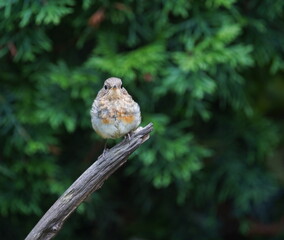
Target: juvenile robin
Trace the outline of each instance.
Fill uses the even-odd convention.
[[[93,103],[92,107],[90,112],[91,116],[92,125],[95,131],[102,137],[107,139],[109,138],[113,139],[121,137],[126,135],[137,128],[141,122],[141,115],[139,106],[132,98],[128,93],[124,87],[122,87],[122,81],[118,78],[112,77],[105,80],[103,88],[99,91],[97,96]]]

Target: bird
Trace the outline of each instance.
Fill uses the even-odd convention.
[[[91,117],[92,126],[98,135],[105,139],[114,139],[119,138],[125,136],[130,136],[130,133],[136,129],[140,125],[141,121],[141,114],[139,105],[132,98],[127,91],[122,85],[122,80],[115,77],[110,78],[106,79],[102,88],[98,93],[93,103],[90,111]]]

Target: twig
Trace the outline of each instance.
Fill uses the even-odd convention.
[[[112,148],[103,153],[94,164],[91,165],[64,193],[51,207],[39,221],[25,239],[26,240],[43,240],[52,239],[59,231],[62,227],[64,222],[81,203],[92,193],[101,187],[106,179],[127,161],[128,156],[133,152],[143,143],[149,138],[149,134],[153,129],[153,124],[151,123],[143,128],[139,128],[131,135],[130,140],[128,137]]]

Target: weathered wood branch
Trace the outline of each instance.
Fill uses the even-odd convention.
[[[43,240],[52,239],[59,231],[62,227],[64,222],[79,205],[92,193],[101,187],[106,179],[122,165],[127,161],[128,156],[132,153],[143,143],[149,138],[149,134],[153,129],[153,124],[151,123],[143,128],[138,128],[131,136],[126,138],[121,142],[112,148],[106,151],[68,188],[65,192],[51,207],[39,221],[25,239],[26,240]]]

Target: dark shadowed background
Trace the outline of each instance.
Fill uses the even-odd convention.
[[[45,212],[73,181],[102,153],[105,142],[92,130],[89,113],[93,100],[106,78],[113,76],[121,78],[126,89],[141,106],[143,125],[153,121],[155,129],[150,140],[143,145],[121,169],[108,179],[100,190],[88,198],[67,221],[56,239],[85,240],[89,239],[110,240],[235,240],[284,239],[284,76],[284,0],[206,0],[202,1],[186,0],[156,0],[152,1],[132,0],[101,0],[95,1],[55,0],[15,1],[0,1],[0,239],[23,239]],[[109,141],[108,146],[114,145],[116,141]]]

